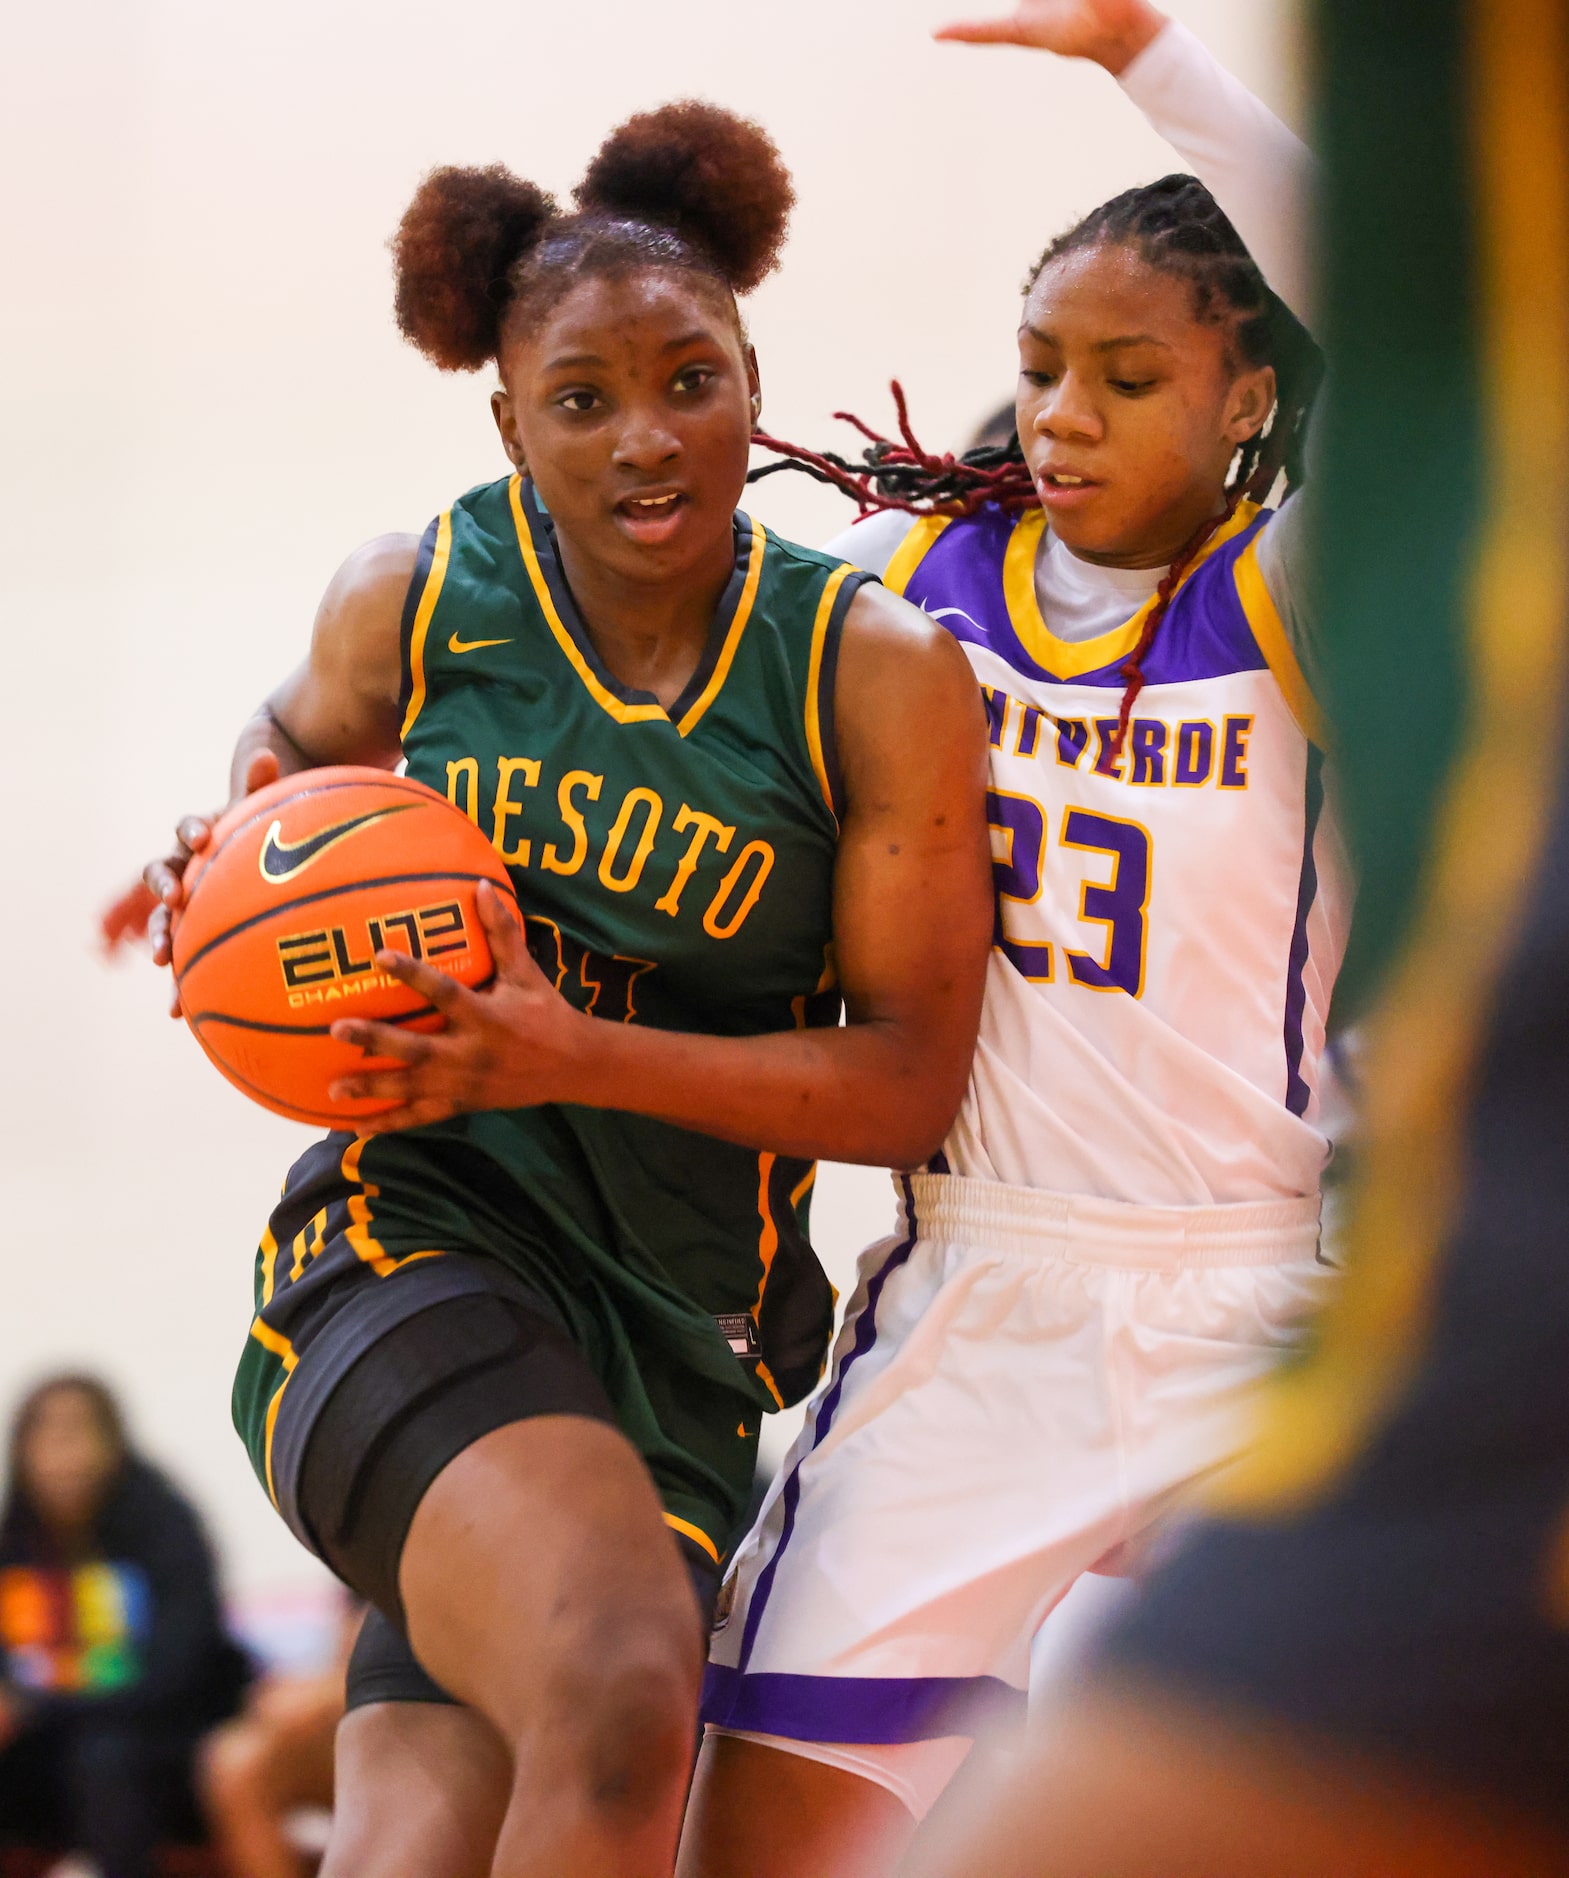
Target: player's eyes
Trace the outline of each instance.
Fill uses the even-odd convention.
[[[578,414],[590,412],[598,406],[599,402],[597,394],[587,389],[574,389],[563,394],[556,400],[559,407]]]
[[[1036,388],[1045,388],[1054,383],[1058,374],[1041,370],[1022,369],[1020,375],[1026,382]]]
[[[676,390],[686,392],[697,392],[704,388],[717,377],[717,373],[710,367],[702,366],[689,366],[677,373],[673,382]]]
[[[1155,388],[1159,380],[1151,378],[1142,380],[1122,379],[1111,379],[1107,381],[1111,388],[1122,396],[1133,397],[1140,396]]]

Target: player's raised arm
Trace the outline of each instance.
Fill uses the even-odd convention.
[[[1099,63],[1116,76],[1167,26],[1169,17],[1143,0],[1021,0],[1012,13],[982,19],[959,21],[936,29],[934,37],[943,40],[1031,47]]]
[[[1311,286],[1308,236],[1315,161],[1305,144],[1186,28],[1143,0],[1022,0],[1010,14],[941,26],[934,35],[941,40],[1020,46],[1088,60],[1109,71],[1156,131],[1177,151],[1219,202],[1272,287],[1298,317],[1311,325]]]

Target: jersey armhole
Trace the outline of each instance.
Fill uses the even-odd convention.
[[[844,622],[857,591],[877,577],[844,563],[830,575],[821,595],[813,630],[805,711],[805,733],[813,768],[826,805],[837,826],[843,819],[844,791],[837,747],[834,706],[837,666]]]
[[[1298,725],[1308,740],[1321,750],[1327,749],[1328,735],[1323,714],[1307,680],[1258,562],[1257,549],[1260,536],[1256,534],[1233,564],[1234,585],[1249,628]]]
[[[451,546],[451,511],[446,511],[431,522],[421,537],[415,565],[406,594],[400,622],[400,740],[407,737],[422,708],[426,697],[425,646],[428,629],[445,577]]]

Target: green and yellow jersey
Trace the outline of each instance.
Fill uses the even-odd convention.
[[[595,653],[564,579],[551,522],[525,477],[473,489],[431,525],[423,540],[403,619],[403,744],[409,774],[440,790],[485,833],[506,863],[527,919],[531,952],[564,997],[601,1020],[739,1037],[839,1021],[832,948],[832,894],[841,797],[831,709],[840,629],[863,575],[735,517],[735,565],[696,672],[672,706],[619,684]],[[676,1524],[697,1528],[722,1551],[746,1497],[760,1412],[799,1399],[820,1375],[834,1299],[807,1237],[813,1166],[615,1110],[543,1106],[481,1113],[369,1141],[334,1135],[301,1161],[257,1260],[257,1319],[237,1383],[236,1415],[262,1477],[274,1486],[270,1426],[323,1293],[401,1279],[411,1266],[456,1250],[497,1260],[559,1313],[603,1381],[623,1427],[649,1460]]]

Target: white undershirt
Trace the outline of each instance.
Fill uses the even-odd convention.
[[[1103,567],[1076,557],[1049,530],[1043,537],[1035,568],[1035,589],[1041,612],[1056,637],[1077,643],[1114,630],[1125,623],[1156,590],[1164,569],[1134,570]],[[914,520],[904,512],[886,511],[855,524],[826,544],[825,551],[881,576]]]

